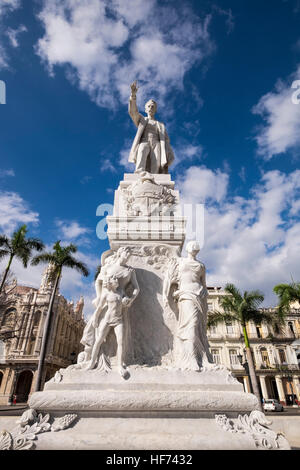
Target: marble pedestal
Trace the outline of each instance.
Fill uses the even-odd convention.
[[[110,361],[105,371],[99,369],[89,370],[79,369],[84,363],[57,372],[54,378],[45,384],[44,392],[34,392],[29,401],[30,411],[21,421],[22,429],[15,431],[16,439],[6,435],[7,442],[18,442],[18,432],[36,436],[36,449],[170,450],[235,449],[288,449],[289,445],[283,436],[271,430],[262,412],[258,411],[258,402],[254,395],[244,393],[243,387],[225,367],[209,364],[208,351],[197,358],[197,364],[201,371],[196,371],[195,364],[185,371],[181,370],[182,365],[178,359],[178,342],[177,327],[179,320],[179,311],[174,298],[174,284],[165,295],[164,282],[170,261],[179,258],[185,237],[185,219],[182,214],[179,202],[179,196],[169,175],[126,175],[115,193],[114,211],[112,216],[107,217],[108,233],[111,250],[102,254],[101,264],[103,272],[118,261],[118,249],[128,247],[127,268],[118,267],[120,283],[124,269],[124,280],[131,268],[134,272],[139,293],[124,314],[124,361],[127,366],[128,375],[123,379],[116,369],[116,339],[112,331],[106,336],[103,352]],[[108,257],[116,254],[110,265]],[[202,287],[201,281],[197,277],[197,286]],[[131,297],[130,288],[126,295]]]
[[[29,402],[30,407],[43,414],[48,412],[52,418],[59,418],[67,414],[76,414],[77,418],[71,427],[56,433],[43,433],[39,435],[36,444],[36,449],[59,449],[148,450],[254,449],[288,449],[289,445],[284,437],[272,431],[265,421],[264,415],[257,410],[258,404],[255,396],[243,392],[242,386],[225,369],[196,372],[170,370],[159,367],[149,367],[131,366],[129,370],[130,377],[125,381],[115,370],[108,373],[96,371],[62,370],[62,374],[47,383],[43,392],[37,392],[32,395]]]

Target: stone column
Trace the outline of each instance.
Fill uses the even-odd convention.
[[[244,376],[243,378],[244,382],[245,392],[247,393],[251,393],[251,389],[250,385],[249,378],[248,376]]]
[[[43,308],[40,309],[41,313],[40,320],[38,328],[35,346],[35,353],[39,353],[40,352],[42,339],[44,329],[44,325],[47,312],[48,311]]]
[[[268,393],[268,392],[266,384],[266,377],[264,376],[259,376],[260,384],[262,392],[263,397],[265,400],[269,398]]]
[[[253,350],[253,359],[256,366],[255,367],[256,370],[259,369],[262,363],[262,360],[260,350],[256,347],[254,347]]]
[[[24,352],[25,355],[28,355],[27,349],[31,339],[32,331],[32,325],[33,317],[35,306],[34,306],[29,310],[27,324],[25,332],[25,336],[22,348]]]
[[[294,392],[296,394],[297,398],[298,404],[300,404],[300,386],[299,377],[294,376],[293,378]]]
[[[21,311],[22,324],[21,324],[17,347],[18,350],[22,350],[24,340],[25,336],[25,331],[27,326],[28,316],[29,314],[25,311]]]
[[[282,381],[282,377],[278,376],[275,376],[275,379],[278,392],[280,402],[286,402],[286,399],[284,390]]]

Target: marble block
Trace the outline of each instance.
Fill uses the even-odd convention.
[[[88,412],[94,412],[100,415],[109,412],[117,416],[123,413],[136,412],[142,416],[150,412],[157,415],[169,413],[184,417],[188,413],[206,415],[211,415],[216,412],[225,412],[235,416],[242,412],[250,412],[257,409],[257,400],[255,396],[243,392],[243,386],[224,368],[216,369],[200,372],[173,370],[161,367],[150,367],[132,366],[128,368],[129,375],[126,380],[120,376],[116,370],[106,372],[95,370],[75,370],[71,368],[63,369],[52,379],[46,383],[44,391],[34,393],[29,400],[30,407],[38,410],[42,410],[52,413],[64,411],[80,413],[82,417]]]

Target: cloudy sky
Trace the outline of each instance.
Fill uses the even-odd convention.
[[[126,163],[135,129],[127,113],[127,104],[131,82],[136,78],[140,85],[138,100],[140,109],[150,96],[158,101],[158,119],[166,123],[176,158],[171,174],[181,192],[182,201],[205,205],[205,232],[201,258],[207,266],[209,284],[221,286],[233,281],[240,289],[262,289],[266,297],[265,305],[275,305],[272,289],[276,283],[300,279],[300,174],[299,165],[300,143],[300,106],[293,83],[300,78],[300,0],[215,0],[0,0],[0,79],[6,83],[6,105],[0,105],[0,231],[9,234],[21,224],[27,223],[30,236],[39,236],[50,247],[56,239],[77,244],[80,258],[88,265],[92,276],[83,280],[78,274],[66,271],[62,283],[62,293],[76,301],[81,294],[86,297],[86,314],[91,314],[92,279],[102,251],[108,249],[108,241],[96,238],[96,226],[100,219],[96,214],[98,204],[113,203],[113,193],[124,173],[132,170]],[[22,283],[38,286],[42,267],[24,270],[16,261],[12,269]]]

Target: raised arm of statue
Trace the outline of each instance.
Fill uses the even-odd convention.
[[[136,102],[136,94],[138,89],[135,80],[131,85],[131,93],[129,101],[129,105],[128,110],[129,114],[133,121],[136,126],[138,127],[138,126],[140,119],[141,116],[138,110]]]
[[[93,299],[92,304],[96,307],[98,304],[100,300],[102,292],[102,286],[104,277],[105,279],[106,271],[104,266],[102,266],[100,272],[97,277],[95,283],[96,297],[97,298]]]

